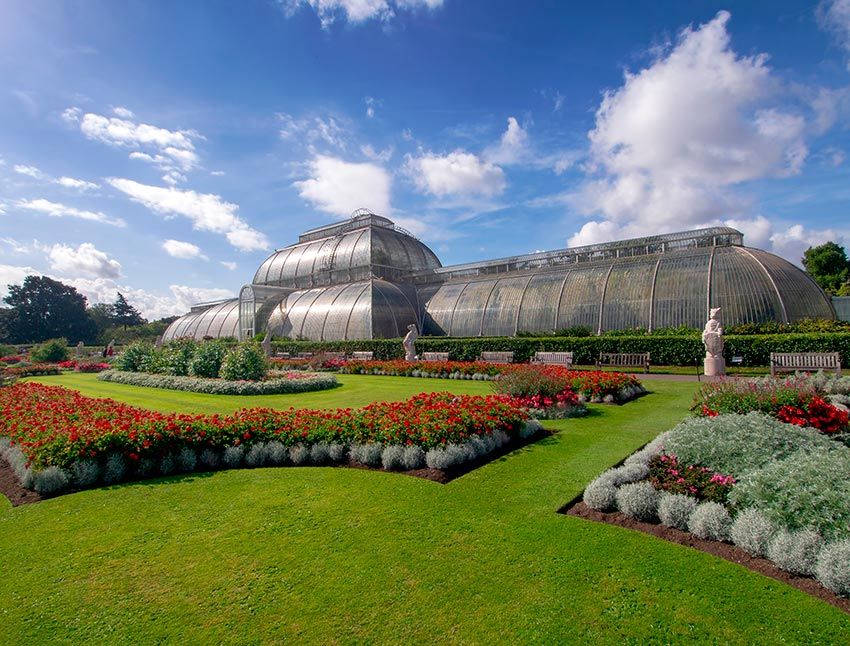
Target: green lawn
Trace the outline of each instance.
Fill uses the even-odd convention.
[[[561,432],[444,485],[400,475],[341,468],[293,468],[244,470],[178,477],[84,492],[14,509],[0,500],[0,633],[3,643],[281,642],[626,643],[847,643],[850,616],[797,590],[705,554],[638,533],[557,514],[555,510],[578,494],[591,478],[685,415],[696,384],[652,381],[652,394],[621,407],[593,406],[589,417],[548,424]],[[487,383],[371,377],[343,377],[340,389],[307,395],[269,397],[263,405],[352,405],[429,389],[487,392]],[[84,375],[39,379],[162,409],[175,408],[168,394],[97,382]],[[172,394],[182,410],[229,410],[240,405],[231,398]]]

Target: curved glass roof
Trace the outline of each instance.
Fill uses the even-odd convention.
[[[239,298],[224,301],[202,309],[194,307],[192,312],[176,320],[168,327],[163,335],[163,342],[178,338],[191,337],[199,340],[208,337],[229,337],[238,338],[239,310]]]

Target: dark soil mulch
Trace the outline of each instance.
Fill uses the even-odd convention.
[[[482,457],[445,470],[427,468],[404,471],[393,471],[397,473],[427,479],[438,483],[445,484],[488,463],[551,435],[551,431],[542,430],[524,439],[517,438],[500,448]],[[21,486],[11,467],[4,457],[0,457],[0,493],[10,500],[13,506],[37,502],[45,498],[37,493]],[[382,471],[382,470],[352,461],[347,464],[334,465],[343,468],[353,468]],[[72,493],[76,490],[70,489],[61,494]],[[194,472],[185,476],[199,473]]]
[[[797,588],[850,614],[850,599],[840,597],[825,588],[812,578],[796,576],[782,570],[766,559],[754,557],[736,546],[720,542],[700,539],[692,534],[664,525],[639,521],[618,512],[605,513],[590,508],[578,498],[558,511],[562,513],[594,521],[606,523],[639,531],[679,544],[700,550],[734,563]]]

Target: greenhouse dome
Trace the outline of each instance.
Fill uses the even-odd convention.
[[[702,328],[710,308],[721,307],[725,326],[772,321],[793,322],[808,318],[835,318],[829,298],[805,272],[775,254],[743,246],[743,234],[732,228],[716,227],[444,267],[429,247],[385,218],[360,209],[349,220],[304,232],[297,243],[273,253],[258,269],[251,284],[243,286],[238,299],[197,306],[170,326],[163,338],[232,336],[243,339],[268,331],[275,337],[315,340],[344,340],[400,337],[412,322],[426,335],[477,336],[512,336],[520,332],[545,333],[582,325],[595,332],[640,328],[650,330],[683,326]]]

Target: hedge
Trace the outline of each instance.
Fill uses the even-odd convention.
[[[421,337],[416,343],[417,352],[449,352],[450,361],[472,361],[478,359],[482,351],[514,351],[515,362],[526,362],[537,351],[571,351],[574,355],[574,363],[580,365],[594,364],[600,352],[629,353],[650,352],[653,365],[700,366],[706,353],[699,337],[687,336],[623,336],[549,337],[484,337],[468,338],[446,337]],[[728,363],[734,355],[743,357],[743,366],[768,366],[770,352],[840,352],[843,366],[850,366],[850,333],[812,333],[808,334],[744,335],[725,337],[725,356]],[[404,353],[400,338],[367,340],[322,342],[273,340],[275,352],[285,352],[294,355],[301,353],[372,351],[376,360],[402,359]]]

